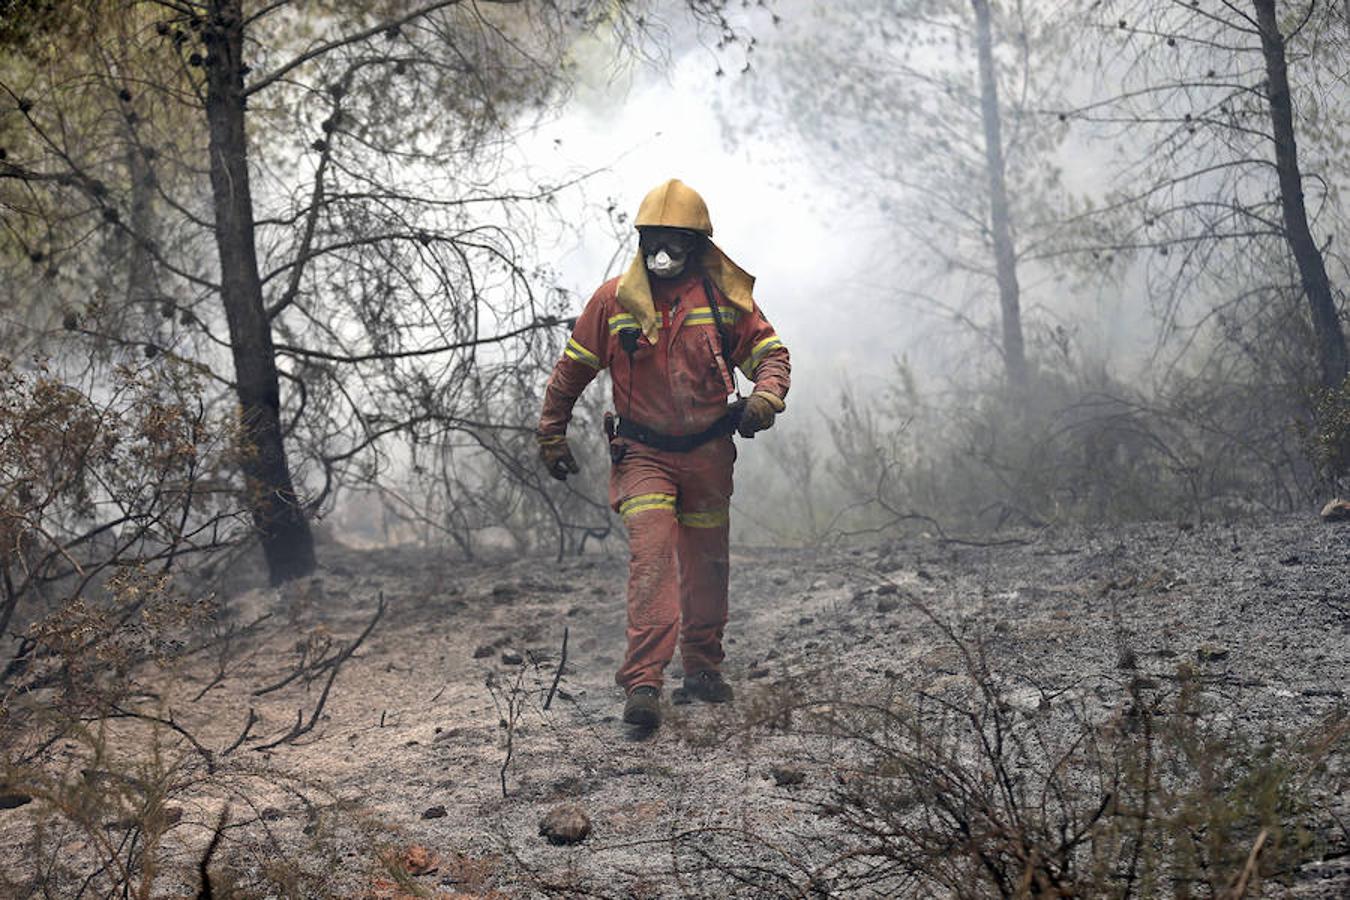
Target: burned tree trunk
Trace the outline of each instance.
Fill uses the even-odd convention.
[[[981,111],[985,141],[986,172],[989,184],[990,222],[1002,319],[1002,348],[1008,382],[1015,387],[1024,387],[1027,381],[1027,368],[1020,311],[1020,289],[1017,276],[1015,252],[1011,234],[1011,220],[1005,181],[1005,165],[1001,140],[1001,123],[997,92],[996,72],[993,59],[991,17],[988,0],[971,0],[975,15],[981,96]]]
[[[1315,242],[1308,223],[1297,153],[1293,120],[1293,107],[1288,78],[1284,39],[1278,27],[1274,0],[1253,0],[1260,31],[1267,78],[1267,96],[1271,116],[1285,237],[1298,268],[1304,294],[1308,300],[1317,347],[1321,384],[1328,389],[1338,387],[1347,376],[1347,348],[1322,254]]]
[[[270,324],[264,305],[255,247],[255,229],[248,171],[242,65],[243,23],[240,0],[211,0],[209,20],[204,33],[207,82],[206,111],[209,128],[210,173],[213,192],[216,240],[221,264],[221,292],[228,322],[243,429],[248,444],[242,464],[250,505],[273,584],[312,573],[315,563],[312,533],[294,489],[284,449],[280,416],[280,391]]]

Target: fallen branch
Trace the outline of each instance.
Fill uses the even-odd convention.
[[[299,678],[304,677],[306,681],[311,680],[321,672],[333,666],[339,657],[327,655],[331,649],[331,641],[329,638],[320,649],[316,659],[309,661],[309,654],[312,646],[307,643],[304,648],[297,668],[288,675],[279,681],[253,691],[253,696],[262,696],[280,689],[288,685]]]
[[[371,633],[385,612],[387,605],[382,591],[380,591],[377,611],[360,635],[332,660],[327,681],[307,723],[304,719],[303,709],[297,711],[297,721],[286,734],[275,740],[253,748],[256,751],[264,751],[291,742],[309,732],[314,728],[325,706],[331,688],[342,666]]]
[[[205,761],[209,773],[215,773],[215,765],[213,753],[198,741],[195,736],[173,720],[171,710],[168,719],[153,715],[124,709],[114,704],[107,718],[129,718],[164,725],[186,738]]]
[[[567,660],[568,640],[570,628],[565,625],[560,660],[556,668],[554,677],[550,688],[543,706],[543,710],[548,710],[556,691]]]
[[[232,744],[221,752],[222,756],[228,755],[240,746],[247,738],[253,725],[258,721],[258,717],[254,709],[250,706],[248,718],[240,734]]]
[[[1239,900],[1244,897],[1252,877],[1256,873],[1258,860],[1268,837],[1268,828],[1262,828],[1254,842],[1244,865],[1238,877],[1224,896],[1225,900]]]
[[[222,811],[215,827],[210,841],[198,866],[201,882],[197,896],[197,900],[213,900],[214,896],[208,869],[210,861],[221,840],[224,830],[229,821],[230,809],[228,802]]]

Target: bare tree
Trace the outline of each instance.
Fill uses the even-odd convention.
[[[1082,45],[1092,49],[1102,85],[1097,97],[1065,114],[1095,137],[1116,140],[1123,153],[1117,161],[1118,191],[1102,209],[1129,213],[1132,222],[1108,248],[1084,240],[1071,250],[1151,252],[1150,293],[1162,302],[1162,335],[1166,337],[1187,314],[1203,322],[1249,303],[1299,297],[1306,303],[1316,377],[1306,379],[1327,388],[1339,387],[1347,372],[1345,337],[1325,256],[1344,214],[1334,203],[1340,140],[1335,122],[1345,122],[1345,106],[1319,83],[1317,69],[1336,62],[1326,40],[1338,14],[1331,5],[1309,2],[1285,5],[1278,16],[1273,3],[1198,5],[1148,1],[1099,5],[1089,20],[1099,37]]]
[[[1029,377],[1023,311],[1025,300],[1019,272],[1029,255],[1057,235],[1059,212],[1074,203],[1059,179],[1054,154],[1065,133],[1062,122],[1043,113],[1059,92],[1058,70],[1066,37],[1046,8],[1025,3],[992,4],[984,0],[909,0],[898,4],[843,3],[785,13],[780,56],[767,54],[759,69],[770,76],[763,94],[827,161],[821,168],[840,173],[840,187],[879,206],[899,245],[896,252],[923,281],[910,278],[905,286],[926,295],[978,298],[978,311],[968,318],[982,329],[987,292],[996,293],[997,324],[989,329],[1008,385],[1024,388]]]
[[[207,51],[201,61],[205,71],[205,110],[209,134],[209,169],[213,195],[214,231],[220,262],[220,296],[227,320],[242,422],[253,448],[242,456],[246,488],[273,584],[310,573],[315,565],[313,538],[294,487],[282,437],[280,385],[272,333],[265,306],[255,244],[254,204],[251,192],[245,120],[244,55],[245,21],[241,0],[209,0],[200,37]]]
[[[1006,186],[1002,134],[1002,119],[998,98],[998,77],[994,58],[992,17],[988,0],[971,0],[975,18],[980,92],[980,108],[985,147],[985,168],[989,186],[989,216],[997,285],[1000,299],[1003,355],[1008,380],[1014,386],[1025,387],[1027,379],[1026,362],[1021,320],[1020,291],[1016,268],[1016,251],[1013,243],[1009,203]]]
[[[547,366],[567,310],[565,296],[539,293],[551,273],[528,264],[529,246],[565,183],[542,183],[521,165],[515,138],[562,96],[570,78],[567,50],[577,37],[612,27],[622,47],[645,27],[641,4],[472,3],[454,0],[399,4],[268,3],[89,0],[56,16],[0,74],[0,147],[0,199],[7,211],[2,258],[19,277],[9,285],[19,300],[46,291],[63,324],[95,347],[131,344],[196,362],[237,402],[248,449],[240,458],[246,491],[274,582],[302,575],[315,565],[308,520],[346,484],[374,482],[411,462],[412,448],[440,440],[522,428],[530,414],[507,403],[502,388],[524,367]],[[680,8],[702,22],[726,29],[725,3],[698,0]],[[35,311],[25,320],[38,329],[52,324]],[[89,282],[109,282],[90,297]]]
[[[1347,375],[1346,342],[1323,258],[1310,229],[1304,198],[1304,178],[1299,165],[1295,132],[1293,102],[1289,82],[1285,38],[1281,31],[1273,0],[1253,0],[1266,72],[1265,86],[1271,120],[1276,172],[1280,190],[1280,205],[1284,226],[1284,236],[1299,270],[1303,292],[1308,303],[1316,339],[1322,386],[1337,388]],[[1314,0],[1306,6],[1310,18],[1316,4]]]

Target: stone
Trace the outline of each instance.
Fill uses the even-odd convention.
[[[483,659],[489,657],[494,654],[494,649],[489,645],[480,645],[475,650],[473,654],[473,659]]]
[[[421,818],[425,820],[443,818],[447,816],[447,808],[443,805],[435,805],[423,811]]]
[[[896,610],[899,606],[899,601],[892,598],[882,598],[877,601],[876,610],[880,613],[888,613]]]
[[[1350,502],[1340,498],[1336,498],[1327,502],[1322,509],[1320,513],[1321,518],[1325,521],[1330,522],[1350,520]]]
[[[10,791],[0,792],[0,810],[14,809],[32,802],[33,798],[29,795],[24,793]]]
[[[1196,650],[1197,659],[1202,662],[1215,662],[1225,660],[1229,655],[1229,649],[1219,645],[1209,644],[1199,646]]]
[[[501,655],[501,662],[507,665],[519,665],[523,663],[523,655],[512,651],[504,651]]]
[[[406,848],[402,854],[400,861],[409,874],[415,876],[427,875],[436,872],[440,864],[440,858],[437,854],[421,845],[413,845]]]
[[[800,784],[805,781],[805,772],[799,767],[783,765],[771,767],[770,774],[777,786],[791,786]]]
[[[555,806],[540,821],[539,834],[555,845],[567,845],[579,843],[587,837],[591,830],[591,821],[579,805],[569,803]]]

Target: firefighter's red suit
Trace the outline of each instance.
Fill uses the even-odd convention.
[[[789,386],[789,353],[757,305],[746,296],[733,303],[700,265],[675,278],[650,278],[650,305],[642,323],[619,302],[620,278],[605,282],[588,301],[548,382],[539,431],[541,439],[565,434],[575,400],[602,368],[611,372],[614,407],[621,417],[666,435],[691,435],[704,431],[727,412],[727,400],[736,387],[723,351],[780,410]],[[731,436],[720,436],[684,453],[660,450],[635,440],[617,438],[628,450],[611,471],[609,499],[628,529],[631,558],[627,591],[627,653],[615,679],[626,691],[645,684],[659,687],[678,640],[685,674],[717,670],[723,658],[722,637],[727,618],[729,507],[736,450]],[[625,328],[642,332],[633,354],[626,353],[619,336]],[[707,291],[712,291],[727,341],[721,341]]]

